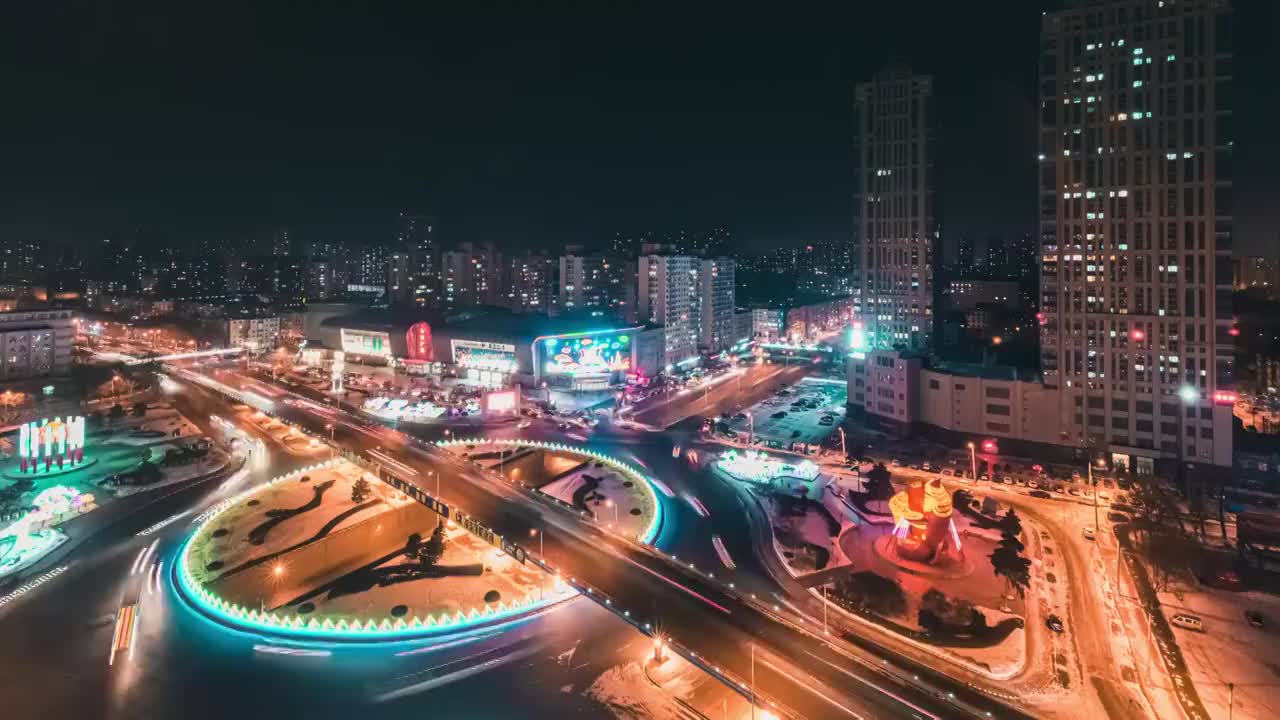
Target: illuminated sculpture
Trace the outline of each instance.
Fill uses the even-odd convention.
[[[25,423],[20,426],[19,441],[20,471],[34,473],[42,471],[39,466],[42,459],[44,464],[43,471],[48,472],[55,463],[60,470],[67,463],[74,466],[84,461],[85,418],[81,416],[69,416],[65,421],[61,418],[47,419]]]
[[[721,455],[717,462],[719,468],[737,478],[756,483],[771,483],[775,478],[788,477],[807,482],[813,481],[819,475],[819,467],[808,459],[793,463],[772,458],[761,451],[747,450],[741,456],[734,450],[729,450]]]
[[[952,515],[952,498],[937,478],[926,482],[920,479],[912,479],[907,489],[894,495],[888,503],[895,522],[893,534],[897,554],[904,559],[934,564],[947,564],[962,559],[963,551]]]
[[[32,501],[32,509],[6,527],[0,529],[0,577],[18,566],[25,557],[39,557],[59,543],[59,533],[47,526],[50,521],[69,512],[79,512],[92,507],[94,499],[92,495],[82,493],[70,487],[56,486],[42,491]]]

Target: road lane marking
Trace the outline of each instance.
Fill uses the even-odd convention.
[[[160,529],[171,523],[176,523],[191,514],[192,510],[187,510],[160,521],[151,527],[144,530],[140,530],[136,537],[146,537]]]
[[[20,586],[8,594],[0,598],[0,608],[17,599],[52,579],[66,570],[69,567],[64,565],[47,572]]]

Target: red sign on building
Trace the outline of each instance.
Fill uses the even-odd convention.
[[[431,327],[427,322],[419,322],[410,326],[406,334],[408,359],[412,360],[428,362],[434,361]]]

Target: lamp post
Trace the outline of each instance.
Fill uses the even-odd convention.
[[[846,435],[845,431],[842,426],[838,428],[840,435],[841,441],[842,455],[845,460],[849,459],[848,458],[846,440]]]
[[[971,458],[971,465],[972,477],[975,485],[977,481],[976,462],[975,442],[968,442],[967,447],[969,450]]]
[[[537,528],[531,528],[529,532],[530,537],[538,536],[539,542],[539,559],[543,566],[544,571],[539,582],[539,589],[540,601],[544,600],[544,593],[546,569],[546,563],[544,549],[543,538],[542,533],[539,532]]]
[[[614,525],[617,525],[619,521],[618,518],[618,505],[611,499],[606,499],[606,506],[614,508],[615,521]]]
[[[754,417],[753,413],[746,413],[749,423],[749,434],[748,445],[752,445],[754,442]]]

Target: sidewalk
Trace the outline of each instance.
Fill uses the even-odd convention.
[[[675,699],[687,717],[708,719],[747,718],[751,717],[751,705],[746,699],[680,656],[667,650],[663,662],[658,663],[650,656],[643,665],[646,678],[656,687],[661,689]]]

